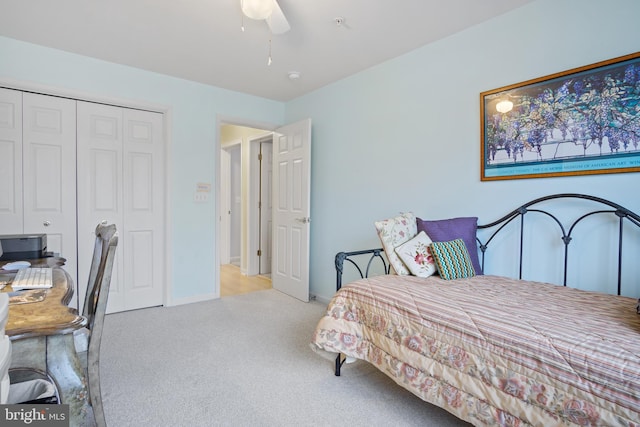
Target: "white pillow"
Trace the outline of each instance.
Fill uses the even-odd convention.
[[[395,248],[397,254],[412,274],[419,277],[428,277],[434,274],[438,270],[430,251],[429,246],[432,242],[424,231],[420,231],[417,236],[405,243]]]
[[[399,275],[409,275],[410,272],[395,252],[395,248],[416,236],[417,230],[416,217],[412,212],[407,212],[393,218],[380,221],[374,223],[388,260],[392,268],[392,271]]]

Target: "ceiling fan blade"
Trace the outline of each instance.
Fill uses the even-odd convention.
[[[281,34],[285,33],[290,30],[290,26],[277,1],[274,0],[275,7],[271,15],[266,19],[268,26],[269,24],[270,29],[273,34]]]

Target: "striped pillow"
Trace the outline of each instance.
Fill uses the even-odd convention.
[[[430,250],[440,275],[444,280],[449,280],[461,278],[471,277],[475,276],[475,271],[465,244],[462,239],[455,239],[455,240],[443,242],[433,242],[430,246]]]

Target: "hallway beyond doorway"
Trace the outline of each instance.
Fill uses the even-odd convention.
[[[261,290],[271,289],[272,287],[271,280],[267,277],[259,275],[251,276],[243,275],[238,266],[230,264],[222,264],[220,271],[220,296],[222,297],[248,293]]]

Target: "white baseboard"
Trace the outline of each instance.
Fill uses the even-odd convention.
[[[220,298],[213,293],[204,294],[189,297],[179,298],[173,298],[168,302],[166,306],[175,306],[194,303],[212,300]]]

